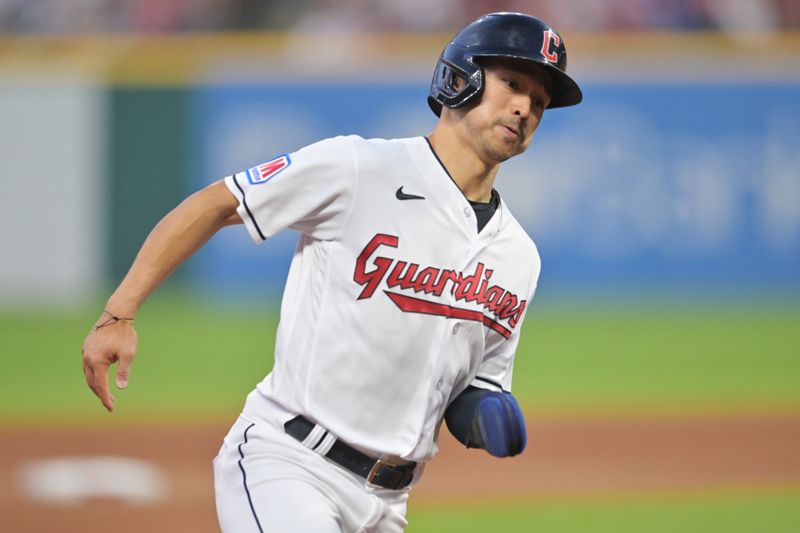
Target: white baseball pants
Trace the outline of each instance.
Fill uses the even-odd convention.
[[[402,532],[407,524],[405,517],[408,490],[390,490],[370,485],[363,479],[342,468],[304,446],[284,431],[281,420],[289,418],[276,410],[274,421],[269,414],[266,420],[252,421],[242,414],[225,437],[222,448],[213,462],[214,470],[217,513],[222,533],[299,533]]]

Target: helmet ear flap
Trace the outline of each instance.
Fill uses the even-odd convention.
[[[472,70],[471,76],[466,70],[443,57],[438,62],[432,79],[430,95],[428,99],[429,105],[436,115],[440,116],[442,105],[453,108],[463,105],[482,90],[482,70],[476,65],[469,64]]]
[[[462,70],[443,60],[438,63],[436,71],[434,75],[434,82],[441,96],[448,100],[457,100],[461,94],[466,88],[466,77]]]

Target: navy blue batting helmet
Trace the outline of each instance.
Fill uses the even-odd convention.
[[[561,36],[546,23],[532,16],[519,13],[491,13],[481,17],[459,32],[444,49],[438,61],[431,84],[428,99],[429,106],[438,117],[441,113],[442,106],[457,108],[477,97],[483,90],[483,72],[477,61],[481,58],[508,58],[529,61],[545,68],[552,78],[553,90],[548,108],[565,107],[581,103],[582,93],[576,82],[566,74],[567,56],[565,45]],[[456,77],[460,77],[467,82],[456,90]]]

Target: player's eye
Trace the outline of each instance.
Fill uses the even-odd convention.
[[[507,78],[503,80],[506,85],[513,90],[517,90],[519,87],[518,83],[514,80]]]

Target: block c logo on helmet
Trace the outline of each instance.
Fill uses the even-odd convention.
[[[559,36],[551,29],[544,30],[543,44],[540,52],[546,60],[553,63],[557,63],[558,59],[558,52],[550,52],[551,42],[553,43],[553,47],[557,50],[561,40]]]

